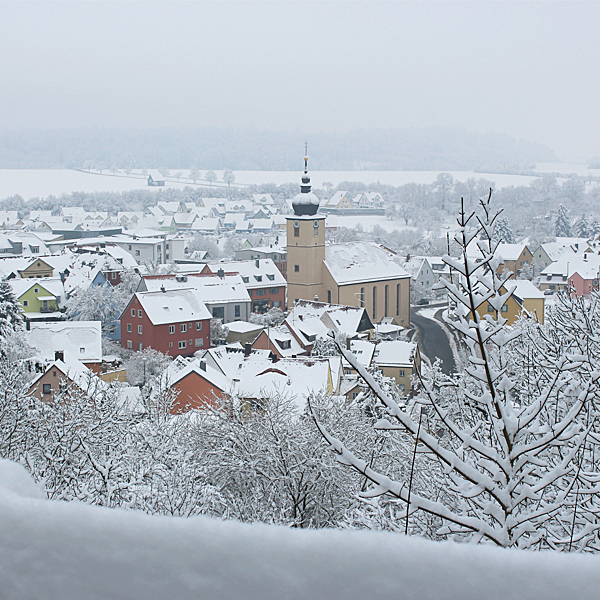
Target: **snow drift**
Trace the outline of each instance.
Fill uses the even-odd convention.
[[[8,600],[169,599],[242,599],[397,598],[417,599],[484,598],[488,600],[512,598],[537,599],[597,598],[600,585],[599,558],[590,556],[527,552],[448,543],[438,543],[381,532],[325,530],[296,530],[274,526],[218,521],[203,517],[182,518],[150,516],[119,509],[107,509],[80,504],[49,501],[21,466],[3,459],[0,465],[0,598]]]

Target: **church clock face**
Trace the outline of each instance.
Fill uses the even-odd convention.
[[[299,222],[300,221],[296,220],[294,222],[294,228],[299,228]]]
[[[320,221],[316,220],[315,219],[313,224],[315,229],[317,229],[319,226],[319,222]]]

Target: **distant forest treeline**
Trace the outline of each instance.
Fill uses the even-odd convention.
[[[526,169],[536,162],[550,162],[558,160],[553,151],[544,145],[516,140],[506,135],[493,133],[479,134],[458,129],[436,128],[358,130],[346,133],[323,133],[306,135],[301,133],[201,128],[184,130],[161,129],[137,130],[5,130],[0,132],[0,168],[82,168],[85,163],[101,164],[106,168],[137,168],[267,170],[298,170],[303,154],[303,143],[308,136],[311,170],[470,170],[496,172],[514,172]]]

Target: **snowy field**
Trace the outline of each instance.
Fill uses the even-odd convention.
[[[565,175],[575,174],[579,176],[593,176],[597,177],[600,176],[600,169],[589,169],[587,164],[553,163],[537,163],[535,166],[535,171],[541,173],[559,173]]]
[[[148,188],[146,179],[138,172],[129,177],[124,173],[113,175],[108,172],[100,173],[69,170],[15,170],[1,169],[0,174],[0,199],[17,194],[27,200],[33,197],[45,198],[51,195],[58,196],[64,193],[79,192],[118,192],[141,189],[154,190],[163,188]],[[317,171],[311,173],[312,182],[315,187],[322,187],[324,182],[328,182],[335,186],[344,181],[359,181],[366,184],[379,182],[383,184],[398,186],[408,183],[432,183],[440,172],[436,171]],[[271,183],[280,184],[287,183],[300,184],[300,172],[288,171],[235,171],[235,186],[242,186],[254,184]],[[497,188],[511,185],[528,185],[535,177],[517,175],[478,173],[468,171],[450,172],[456,180],[463,181],[471,177],[488,179],[495,182]],[[203,183],[203,189],[209,191],[208,184],[199,180],[197,184],[184,180],[190,171],[182,170],[183,176],[179,183],[172,177],[166,179],[166,186],[177,188]],[[222,171],[215,171],[219,180],[212,184],[216,187],[224,187]],[[201,171],[202,175],[207,171]]]
[[[204,517],[183,518],[150,516],[128,511],[46,500],[22,467],[5,460],[0,462],[0,596],[4,600],[166,600],[233,600],[403,599],[568,600],[597,599],[600,582],[599,557],[496,549],[492,547],[430,542],[393,533],[328,530],[312,531],[265,525],[218,521]]]

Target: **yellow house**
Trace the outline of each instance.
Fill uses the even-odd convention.
[[[501,316],[507,319],[507,325],[513,325],[517,319],[523,315],[534,317],[542,324],[544,323],[545,295],[529,281],[525,280],[511,280],[505,283],[507,288],[513,289],[513,292],[501,310]],[[478,313],[482,316],[487,313],[496,314],[495,309],[487,302],[479,306]],[[505,293],[507,289],[502,288],[502,292]]]
[[[61,304],[65,298],[65,294],[63,284],[59,278],[45,278],[40,280],[36,278],[33,282],[31,279],[13,279],[9,281],[16,299],[17,299],[22,309],[26,319],[55,316],[54,313],[58,313]]]
[[[19,275],[24,279],[31,278],[47,278],[52,277],[54,270],[55,269],[41,258],[35,258],[24,270],[18,270]]]

